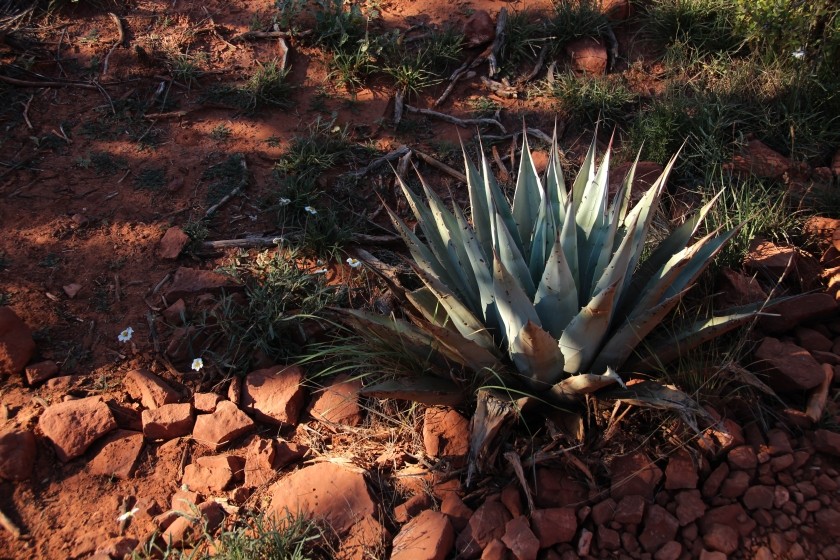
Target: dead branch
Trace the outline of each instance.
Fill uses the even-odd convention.
[[[237,42],[256,39],[268,39],[277,38],[290,39],[294,37],[301,37],[306,36],[312,33],[312,30],[307,30],[293,34],[288,31],[276,31],[249,31],[238,34],[231,38],[231,42]]]
[[[375,170],[390,161],[401,158],[410,152],[409,147],[403,145],[381,157],[375,159],[369,163],[366,167],[347,173],[347,175],[359,178]]]
[[[552,86],[555,82],[555,72],[557,61],[552,61],[550,65],[548,66],[547,70],[546,81]]]
[[[611,26],[607,24],[602,34],[607,44],[608,62],[607,71],[611,72],[613,71],[619,56],[618,46],[618,42]]]
[[[518,96],[518,91],[513,87],[500,82],[495,81],[483,76],[481,78],[482,84],[493,92],[496,96],[504,98],[516,99]]]
[[[21,531],[13,521],[9,518],[0,510],[0,525],[8,531],[13,537],[17,539],[21,538]]]
[[[823,415],[825,408],[829,391],[834,377],[834,370],[832,366],[828,364],[823,364],[822,367],[825,378],[809,397],[806,409],[806,415],[815,423],[819,422]]]
[[[512,451],[504,452],[504,457],[512,466],[524,494],[525,494],[529,512],[533,512],[535,510],[535,506],[531,492],[525,476],[521,460],[518,454]]]
[[[281,71],[285,71],[287,66],[287,62],[289,49],[284,37],[278,37],[278,49],[280,53],[279,65]]]
[[[26,123],[29,129],[32,131],[33,127],[28,116],[28,112],[32,101],[35,98],[33,93],[27,101],[23,106],[23,116]]]
[[[494,160],[498,167],[500,172],[500,178],[506,182],[510,180],[511,176],[507,168],[502,161],[499,153],[497,148],[494,144],[491,148],[491,152]]]
[[[446,114],[427,109],[418,108],[405,104],[405,110],[413,114],[419,114],[439,119],[456,125],[463,128],[467,128],[471,125],[492,125],[498,127],[505,135],[507,132],[503,125],[497,120],[488,118],[462,119]]]
[[[466,176],[453,168],[426,154],[417,150],[413,150],[413,153],[429,165],[451,176],[462,183],[467,183],[467,179]]]
[[[499,72],[498,61],[498,57],[506,39],[507,9],[503,7],[498,13],[495,37],[490,49],[490,53],[487,58],[489,66],[488,72],[490,77],[494,76]]]
[[[398,126],[401,121],[404,109],[405,94],[405,90],[397,90],[395,94],[394,119],[394,126]]]
[[[292,234],[284,236],[253,236],[236,239],[232,239],[209,241],[202,242],[201,248],[203,251],[212,252],[230,248],[246,249],[259,248],[271,248],[290,240],[297,239],[299,235]],[[397,242],[401,238],[390,235],[378,235],[354,234],[350,236],[350,242],[354,243],[370,245],[378,245]]]
[[[105,57],[103,63],[102,76],[106,75],[108,71],[110,57],[116,48],[123,45],[125,40],[126,36],[123,24],[119,17],[114,12],[109,12],[108,14],[117,27],[118,33],[118,38]]]
[[[453,90],[458,81],[462,79],[469,79],[473,78],[477,74],[473,71],[466,71],[455,74],[452,78],[450,82],[447,87],[439,98],[434,102],[433,106],[438,107],[446,100]]]
[[[549,50],[547,45],[544,45],[540,51],[539,55],[534,67],[528,75],[523,78],[522,83],[526,83],[534,79],[538,75],[542,68],[545,62],[545,59]]]
[[[144,118],[151,120],[160,120],[174,118],[181,118],[187,115],[189,111],[181,110],[182,111],[177,111],[161,113],[149,113],[144,115]]]
[[[0,75],[0,81],[21,87],[43,87],[50,88],[73,87],[94,90],[100,90],[97,86],[92,84],[76,82],[39,81],[22,80],[3,75]]]
[[[205,211],[204,219],[209,218],[214,213],[223,205],[236,195],[240,193],[247,184],[248,180],[248,170],[246,161],[244,155],[240,155],[240,165],[242,168],[242,177],[238,185],[226,195],[217,203],[209,208]]]

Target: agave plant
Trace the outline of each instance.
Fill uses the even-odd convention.
[[[598,167],[594,140],[570,190],[564,181],[555,133],[544,178],[538,177],[525,134],[513,202],[507,200],[490,170],[487,159],[482,157],[479,168],[464,154],[471,210],[469,218],[457,205],[450,210],[420,176],[427,203],[397,178],[424,238],[418,236],[387,206],[391,219],[412,253],[412,265],[424,286],[406,294],[419,316],[409,315],[410,321],[359,311],[347,311],[359,328],[418,352],[429,352],[480,374],[467,380],[504,387],[510,394],[530,394],[545,400],[566,400],[622,381],[618,373],[650,332],[661,323],[735,231],[713,231],[695,239],[698,228],[717,196],[651,250],[649,230],[674,159],[635,205],[630,205],[635,163],[614,196],[609,200],[609,148]],[[644,350],[662,362],[678,357],[680,352],[736,327],[755,315],[754,309],[738,309],[727,315],[700,320],[684,331],[644,344]],[[369,388],[373,394],[401,396],[432,403],[455,403],[464,385],[445,368],[418,378],[386,382]]]

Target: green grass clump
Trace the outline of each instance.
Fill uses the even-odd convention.
[[[593,125],[600,120],[609,126],[622,122],[626,118],[628,111],[637,100],[637,96],[630,90],[620,78],[612,76],[588,76],[578,77],[570,73],[566,73],[556,77],[554,83],[549,86],[551,95],[558,100],[562,109],[569,117],[585,124]]]
[[[258,63],[257,68],[245,84],[241,86],[227,84],[208,89],[202,96],[202,100],[226,105],[243,111],[247,113],[252,113],[258,110],[271,107],[287,109],[293,106],[294,102],[291,96],[295,88],[287,80],[289,69],[280,67],[280,63],[276,58],[263,64]]]
[[[682,53],[689,53],[681,62],[692,58],[705,56],[712,53],[737,51],[745,41],[745,37],[739,34],[737,30],[736,12],[733,0],[654,0],[643,17],[643,29],[653,43],[672,48],[677,45]]]
[[[610,25],[609,20],[601,11],[600,3],[596,0],[555,0],[552,13],[546,25],[546,29],[553,53],[559,53],[567,43],[573,40],[586,37],[598,38]]]
[[[202,179],[209,182],[207,189],[206,200],[206,205],[211,206],[217,203],[238,187],[241,187],[247,180],[247,169],[242,165],[244,156],[241,154],[233,154],[221,162],[206,169],[202,174]]]

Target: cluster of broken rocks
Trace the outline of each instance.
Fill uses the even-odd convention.
[[[683,558],[840,559],[840,433],[830,430],[840,371],[840,320],[836,295],[822,290],[771,306],[758,323],[754,362],[746,365],[759,383],[788,402],[777,426],[767,429],[755,421],[722,416],[707,406],[715,422],[693,442],[663,457],[643,448],[608,458],[606,481],[584,476],[577,470],[550,464],[532,467],[524,478],[501,479],[479,490],[463,487],[457,472],[467,462],[469,423],[456,409],[427,407],[423,425],[424,464],[384,453],[375,464],[393,463],[391,487],[400,498],[395,506],[373,487],[370,472],[356,463],[309,449],[300,435],[307,422],[339,430],[359,430],[364,439],[365,410],[360,404],[361,381],[340,376],[322,388],[308,388],[301,368],[270,366],[231,381],[224,394],[191,391],[174,380],[146,369],[127,370],[118,389],[94,396],[81,396],[53,362],[30,363],[37,352],[30,329],[9,307],[0,307],[0,366],[4,375],[23,377],[30,386],[42,384],[54,397],[36,412],[24,414],[5,408],[0,436],[0,478],[21,485],[29,484],[37,456],[45,454],[63,463],[82,462],[88,475],[122,479],[136,477],[138,460],[147,446],[162,448],[185,439],[195,443],[192,454],[184,453],[177,471],[179,487],[165,504],[141,495],[127,497],[116,514],[125,514],[105,537],[72,550],[70,557],[122,558],[151,544],[187,548],[235,523],[239,506],[255,508],[281,524],[292,513],[318,518],[336,537],[336,558],[463,559],[620,557],[662,560]],[[744,265],[754,276],[728,270],[722,297],[741,303],[767,297],[760,278],[788,276],[800,284],[832,273],[840,254],[840,220],[814,219],[807,225],[825,249],[821,259],[796,249],[758,242]],[[168,294],[191,299],[218,287],[206,271],[179,270]],[[5,536],[24,537],[27,530],[4,515]],[[435,459],[455,469],[430,469]]]

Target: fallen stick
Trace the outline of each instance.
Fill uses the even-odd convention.
[[[21,531],[14,522],[6,516],[4,512],[0,511],[0,525],[8,531],[17,539],[21,539]]]
[[[828,364],[823,364],[822,367],[825,378],[809,397],[806,409],[806,414],[813,422],[817,423],[822,417],[826,404],[829,391],[834,375],[834,370],[832,366]]]
[[[290,39],[294,36],[300,37],[307,36],[313,32],[310,30],[306,30],[299,33],[292,34],[291,32],[285,31],[249,31],[238,34],[231,38],[231,42],[235,42],[254,39],[268,39],[277,38]]]
[[[498,120],[487,118],[462,119],[446,114],[427,109],[418,108],[405,104],[405,110],[413,114],[419,114],[435,118],[454,124],[463,128],[467,128],[471,125],[492,125],[498,127],[503,133],[507,133],[503,125]]]
[[[548,49],[547,45],[544,45],[539,53],[538,58],[536,62],[534,67],[528,75],[523,78],[522,83],[526,83],[534,79],[539,73],[544,65],[545,59],[547,55]]]
[[[481,79],[482,84],[489,89],[496,95],[500,97],[515,99],[518,97],[518,91],[514,88],[503,83],[492,80],[489,78],[482,76]]]
[[[158,120],[174,118],[181,118],[187,115],[189,111],[182,110],[178,111],[169,112],[161,113],[149,113],[144,115],[144,118],[151,120]]]
[[[535,506],[531,492],[525,476],[521,460],[518,454],[512,451],[504,452],[504,457],[512,466],[522,489],[526,497],[529,512],[531,513],[535,510]]]
[[[24,105],[23,114],[24,119],[29,129],[32,131],[33,127],[28,116],[28,112],[32,101],[34,98],[34,93]]]
[[[618,46],[618,42],[611,26],[607,25],[603,31],[602,35],[607,43],[608,64],[607,69],[608,72],[612,72],[619,56]]]
[[[281,71],[286,71],[289,48],[284,38],[280,37],[278,40],[278,49],[280,52],[280,60],[279,65]]]
[[[22,87],[44,87],[49,88],[72,87],[95,90],[100,90],[97,86],[91,84],[75,82],[36,81],[21,80],[3,75],[0,75],[0,81],[15,85]]]
[[[499,72],[498,61],[498,56],[500,51],[504,44],[506,37],[507,9],[503,7],[500,10],[497,19],[495,37],[490,49],[490,53],[487,58],[489,66],[488,74],[491,78]]]
[[[102,76],[106,75],[108,71],[110,57],[116,48],[124,44],[125,38],[125,31],[121,20],[115,13],[109,12],[108,14],[117,27],[118,33],[118,38],[115,44],[110,49],[104,59],[103,63]]]
[[[453,168],[426,154],[415,149],[413,152],[418,157],[429,165],[451,176],[460,182],[467,183],[467,179],[466,176]]]
[[[509,181],[512,178],[507,168],[502,161],[499,153],[497,148],[494,144],[491,148],[491,152],[494,160],[498,167],[500,172],[500,178],[505,182]]]
[[[237,186],[226,195],[217,203],[209,208],[205,211],[204,219],[208,218],[222,206],[235,196],[240,193],[247,184],[248,180],[248,170],[246,161],[244,155],[240,155],[240,165],[242,168],[242,178]]]
[[[288,240],[296,238],[300,236],[294,235],[282,236],[277,235],[273,236],[253,236],[236,239],[229,239],[202,242],[201,249],[208,252],[231,248],[249,249],[254,248],[265,248],[274,247]],[[350,242],[355,243],[373,245],[377,245],[396,242],[400,240],[399,237],[387,235],[354,234],[350,236]]]
[[[375,159],[369,163],[366,167],[353,171],[347,173],[346,175],[353,176],[359,178],[380,167],[386,163],[402,157],[411,152],[407,146],[403,145],[385,155]]]
[[[462,78],[469,79],[473,78],[475,75],[475,71],[467,71],[460,73],[452,79],[447,87],[444,91],[442,95],[434,102],[433,106],[438,107],[446,100],[453,90],[458,81],[460,81]]]
[[[394,117],[394,126],[396,127],[400,122],[402,118],[404,108],[405,94],[405,90],[397,90],[395,94]]]

